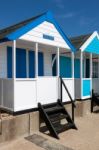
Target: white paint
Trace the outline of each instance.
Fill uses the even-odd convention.
[[[92,85],[93,87],[92,82],[92,70],[93,66],[92,59],[92,54],[90,54],[90,79],[91,77],[90,82],[91,86],[90,84],[91,88],[90,86],[91,92],[91,97],[92,95]]]
[[[74,100],[74,79],[67,79],[63,78],[64,82],[68,89],[69,93],[70,93],[73,100]],[[63,102],[71,101],[70,100],[70,99],[65,89],[64,88],[63,86]]]
[[[29,78],[29,54],[27,48],[26,51],[26,77]]]
[[[38,43],[35,43],[35,76],[37,79],[38,75]]]
[[[21,35],[20,39],[30,41],[41,43],[55,46],[62,47],[69,49],[71,48],[68,46],[68,45],[59,33],[53,24],[46,21],[45,21],[33,29],[22,36]],[[46,39],[43,38],[43,34],[49,35],[50,36],[54,36],[54,41]]]
[[[81,93],[80,91],[81,95],[81,99],[83,95],[83,84],[82,80],[83,76],[83,53],[81,51],[80,56],[80,74],[81,86]]]
[[[59,78],[60,72],[60,61],[59,58],[60,60],[59,52],[59,48],[57,48],[57,75]]]
[[[14,99],[14,81],[11,79],[0,79],[0,105],[4,108],[6,108],[10,110],[13,110],[14,106],[13,107]]]
[[[96,32],[92,32],[94,33],[88,38],[84,44],[80,47],[81,51],[84,51],[88,45],[92,42],[92,41],[96,36],[99,40],[99,36],[97,31],[94,31]]]
[[[25,110],[37,107],[36,98],[36,81],[32,80],[16,80],[15,83],[15,88],[14,86],[15,90],[15,94],[14,92],[15,97],[14,102],[14,111],[18,111]]]
[[[46,104],[56,102],[58,98],[58,87],[57,89],[58,78],[56,77],[39,77],[37,81],[37,102],[41,102],[42,104]]]
[[[72,51],[71,55],[72,61],[72,78],[74,78],[74,53]]]
[[[44,54],[44,76],[52,76],[52,54],[49,52],[45,51]]]
[[[74,84],[75,82],[75,99],[81,99],[81,80],[79,79],[75,79]]]
[[[98,57],[98,79],[99,77],[99,55]]]
[[[16,76],[16,41],[14,39],[13,43],[12,54],[12,64],[13,70],[12,68],[13,72],[12,70],[13,74],[13,77],[15,80]]]
[[[5,46],[0,46],[0,78],[6,78],[7,76],[7,47]]]

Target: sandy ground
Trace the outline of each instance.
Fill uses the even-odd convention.
[[[36,133],[48,138],[53,141],[56,142],[60,143],[75,150],[99,150],[99,113],[97,114],[91,114],[84,116],[86,117],[78,118],[76,120],[76,124],[78,128],[78,130],[69,130],[60,134],[60,140],[57,140],[47,136],[40,133]],[[43,150],[43,149],[28,141],[23,138],[19,138],[19,139],[9,142],[1,144],[0,145],[0,150]]]

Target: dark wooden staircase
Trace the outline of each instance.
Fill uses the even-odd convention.
[[[55,103],[51,104],[47,104],[43,105],[40,103],[38,103],[39,113],[40,111],[40,116],[45,123],[47,125],[42,127],[41,126],[40,131],[44,132],[48,130],[50,134],[51,135],[56,138],[59,139],[58,133],[59,135],[59,133],[69,129],[77,129],[77,128],[74,122],[74,109],[75,105],[73,100],[71,100],[72,109],[72,117],[70,116],[68,112],[64,106],[62,102],[62,99],[59,100]],[[61,78],[61,85],[63,81]],[[65,123],[62,122],[63,119]],[[67,92],[67,88],[66,86],[66,90]],[[69,98],[71,99],[71,97]],[[62,85],[61,86],[62,88]],[[61,90],[62,92],[62,89]],[[62,98],[62,95],[61,96]]]
[[[95,111],[94,110],[94,106],[99,106],[99,94],[94,92],[94,90],[92,90],[92,94],[91,103],[91,112]]]

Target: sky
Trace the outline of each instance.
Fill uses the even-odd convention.
[[[97,30],[98,32],[99,30],[99,0],[0,0],[0,29],[2,29],[9,26],[17,23],[32,17],[41,13],[45,12],[49,10],[52,11],[53,14],[55,18],[65,33],[68,37],[80,35],[90,33]]]

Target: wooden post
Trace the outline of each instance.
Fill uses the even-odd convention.
[[[71,55],[72,59],[72,78],[74,78],[74,53],[72,51]]]
[[[57,49],[57,75],[59,78],[60,74],[60,61],[59,58],[60,60],[59,55],[59,46]]]
[[[35,76],[37,79],[38,75],[38,43],[36,43],[35,46]]]
[[[91,98],[92,96],[92,77],[93,79],[92,74],[92,66],[93,68],[92,59],[92,52],[90,55],[90,76],[91,88],[90,86],[91,90]]]
[[[29,53],[27,48],[26,51],[26,77],[29,78]]]
[[[83,90],[83,73],[82,75],[83,71],[83,54],[81,50],[80,57],[80,74],[81,86],[81,100],[82,98],[83,94],[82,96]]]
[[[15,80],[16,76],[16,41],[14,39],[13,44],[12,56],[13,60],[13,77]]]
[[[98,57],[98,79],[99,77],[99,55]]]
[[[60,72],[60,61],[59,50],[59,46],[57,49],[57,78],[58,76],[57,83],[57,96],[59,100],[61,96],[60,90],[61,86],[60,88],[60,78],[59,80]]]
[[[92,78],[92,54],[90,54],[90,78]]]

